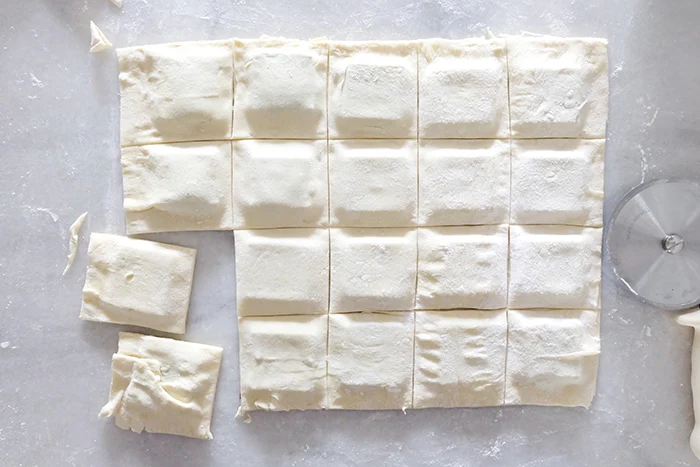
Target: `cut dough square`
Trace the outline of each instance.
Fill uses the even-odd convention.
[[[331,224],[335,226],[354,227],[404,227],[414,225],[416,221],[417,189],[417,148],[415,140],[345,140],[347,141],[330,141],[329,166]]]
[[[567,226],[510,226],[510,257],[509,308],[549,308],[598,309],[600,304],[601,256],[602,229]]]
[[[330,45],[330,65],[328,89],[329,101],[328,105],[329,119],[328,125],[330,138],[346,139],[357,138],[415,138],[417,121],[417,59],[416,42],[337,42]]]
[[[476,39],[450,40],[436,39],[423,42],[419,54],[419,109],[420,137],[425,138],[509,138],[508,86],[505,39]]]
[[[411,407],[412,399],[413,344],[414,334],[414,313],[352,313],[330,315],[328,347],[328,408],[350,410],[374,410],[405,409]]]
[[[607,43],[606,39],[539,37],[513,37],[507,39],[511,125],[512,137],[519,138],[605,138],[608,107],[608,72]]]
[[[413,400],[414,408],[443,407],[474,407],[503,405],[506,357],[507,333],[506,311],[454,310],[416,312],[415,343],[414,393]]]
[[[119,332],[119,352],[114,354],[112,360],[112,378],[109,401],[99,413],[100,418],[114,416],[118,427],[136,432],[164,433],[203,439],[213,439],[210,428],[217,383],[223,349],[219,347],[131,333]]]
[[[543,139],[545,140],[525,140],[513,141],[512,153],[511,224],[563,224],[602,227],[605,140]]]
[[[231,138],[233,94],[233,48],[230,40],[218,41],[173,43],[117,49],[120,71],[121,146],[128,146],[172,142],[215,140],[222,140]]]
[[[321,139],[326,137],[326,99],[328,56],[328,45],[323,42],[311,42],[278,38],[264,37],[253,40],[235,40],[235,61],[234,139],[255,138],[310,139]]]
[[[507,303],[508,275],[508,225],[503,225],[485,226],[425,228],[418,229],[418,274],[416,300],[416,309],[454,309],[461,308],[492,309],[505,308]]]
[[[589,407],[595,394],[598,362],[598,356],[600,352],[599,333],[599,312],[590,310],[508,310],[508,340],[505,403],[511,405],[548,405]]]
[[[232,229],[231,170],[231,143],[226,142],[190,142],[128,147],[122,149],[121,163],[123,172],[124,204],[127,234],[131,235],[154,232],[206,230],[228,230]]]
[[[324,226],[328,225],[328,190],[327,145],[326,141],[278,140],[241,140],[233,142],[234,166],[233,200],[234,204],[234,228],[239,229],[281,227],[303,227]]]
[[[276,411],[326,409],[326,352],[328,328],[328,315],[321,316],[296,316],[250,317],[239,318],[240,364],[241,380],[241,412],[260,410]]]
[[[236,284],[237,306],[238,316],[259,316],[305,314],[325,314],[328,310],[329,278],[329,235],[327,229],[275,229],[271,230],[238,230],[234,232],[235,242]]]
[[[414,305],[417,247],[415,230],[405,229],[331,229],[331,277],[330,312],[372,311],[376,310],[397,311],[412,310]]]
[[[510,145],[508,141],[492,140],[421,140],[419,151],[419,194],[418,221],[420,225],[450,225],[493,224],[507,223],[509,216],[510,194]]]
[[[88,251],[88,265],[80,315],[82,320],[140,326],[176,334],[184,334],[196,259],[196,250],[179,246],[107,234],[91,233]]]

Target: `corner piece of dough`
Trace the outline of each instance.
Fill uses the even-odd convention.
[[[70,237],[69,244],[69,251],[67,259],[67,264],[62,274],[63,276],[68,272],[72,265],[74,261],[77,252],[78,238],[79,233],[84,221],[88,214],[88,211],[79,216],[69,228]]]
[[[123,1],[121,0],[110,0],[116,7],[121,8],[122,8],[123,4]]]
[[[112,44],[94,22],[90,21],[91,40],[91,44],[90,53],[96,53],[105,50],[112,47]]]

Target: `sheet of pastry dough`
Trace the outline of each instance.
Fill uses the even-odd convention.
[[[120,69],[121,146],[130,146],[157,143],[230,139],[231,134],[233,95],[233,50],[231,40],[217,41],[189,42],[141,46],[117,49]]]
[[[419,49],[419,110],[420,138],[509,138],[508,85],[505,39],[475,39],[453,40],[435,39],[423,41]]]
[[[328,44],[321,41],[305,41],[268,37],[251,40],[235,40],[235,63],[234,138],[322,139],[326,137],[326,95],[328,60]]]
[[[333,409],[358,410],[368,410],[405,409],[411,407],[412,389],[414,315],[411,311],[407,313],[367,313],[333,314],[329,316],[328,363],[328,408]]]
[[[408,229],[331,229],[331,265],[330,312],[341,312],[387,310],[413,310],[416,278],[417,239],[416,230]]]
[[[589,407],[595,393],[600,346],[599,337],[599,312],[591,310],[508,310],[508,345],[506,379],[506,394],[505,403],[513,405],[548,405]]]
[[[602,229],[567,226],[510,226],[509,298],[509,308],[551,308],[596,309],[600,308],[601,250]]]
[[[455,310],[451,311],[416,311],[414,387],[413,408],[446,407],[470,407],[497,406],[503,404],[506,359],[507,323],[505,310],[486,311],[482,310]]]
[[[416,221],[417,199],[417,148],[415,140],[347,140],[330,142],[329,159],[331,224],[335,226],[354,227],[404,227],[414,225]]]
[[[114,354],[112,360],[112,379],[109,400],[99,414],[100,418],[114,416],[118,427],[136,432],[164,433],[203,439],[213,439],[210,428],[217,382],[223,350],[219,347],[131,333],[119,332],[119,352]]]
[[[511,207],[511,224],[560,224],[602,227],[605,140],[543,139],[541,140],[514,140],[512,144]]]
[[[605,138],[608,108],[608,73],[607,40],[594,38],[518,37],[508,37],[507,42],[511,129],[513,138]]]
[[[419,225],[466,225],[499,224],[508,222],[510,201],[510,145],[508,141],[494,140],[421,140],[419,150],[419,192],[418,221]]]
[[[233,201],[234,205],[234,228],[241,229],[283,227],[303,227],[326,226],[328,222],[328,188],[327,145],[326,141],[278,140],[239,140],[233,142],[234,166]]]
[[[234,232],[235,242],[236,284],[237,310],[239,316],[259,316],[305,314],[325,314],[328,310],[329,278],[329,234],[327,229],[272,229],[268,230],[238,230]]]
[[[494,309],[505,308],[507,303],[508,275],[508,225],[487,225],[483,226],[422,228],[418,230],[418,274],[416,300],[416,309],[456,309],[460,308],[481,309]]]
[[[241,378],[241,413],[257,410],[281,411],[296,410],[309,410],[326,408],[326,351],[328,328],[328,316],[298,316],[247,317],[239,318],[240,366]]]
[[[126,227],[128,235],[169,231],[220,230],[232,229],[233,223],[231,192],[232,180],[231,163],[231,142],[189,142],[127,147],[122,149],[121,161],[122,165]]]
[[[196,259],[196,249],[107,234],[91,233],[88,249],[88,265],[80,315],[82,320],[140,326],[176,334],[184,334]]]
[[[328,94],[328,126],[330,138],[415,138],[417,121],[417,43],[406,41],[389,41],[385,42],[332,42],[330,46]]]

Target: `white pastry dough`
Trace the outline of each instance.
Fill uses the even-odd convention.
[[[122,146],[130,146],[157,143],[230,139],[231,134],[233,95],[233,53],[231,41],[218,41],[173,43],[117,49],[120,67],[121,109],[120,129]]]
[[[551,308],[596,309],[600,307],[601,251],[602,229],[564,226],[510,226],[510,253],[509,308]]]
[[[238,230],[234,232],[235,241],[236,283],[237,308],[239,316],[258,316],[304,314],[325,314],[328,310],[329,278],[329,235],[327,229],[275,229],[271,230]]]
[[[123,4],[123,1],[121,0],[110,0],[116,7],[121,8]]]
[[[417,119],[417,42],[339,42],[331,43],[330,48],[328,93],[329,97],[328,108],[328,125],[330,138],[415,138]]]
[[[392,311],[413,309],[415,292],[417,247],[416,242],[416,231],[407,229],[331,229],[331,275],[330,312],[339,312],[384,310]]]
[[[599,312],[590,310],[508,310],[508,341],[505,403],[511,405],[549,405],[589,407],[595,393],[597,375],[598,357],[600,352],[599,331]]]
[[[469,407],[496,406],[503,405],[506,356],[507,330],[506,311],[455,310],[416,312],[414,388],[413,408],[444,407]]]
[[[124,201],[127,235],[153,232],[207,230],[223,230],[232,228],[231,171],[231,142],[190,142],[139,146],[122,148],[121,160],[123,172]]]
[[[415,140],[346,140],[348,141],[330,141],[329,163],[331,224],[335,226],[356,227],[404,227],[414,225],[416,221],[417,189],[417,149]]]
[[[453,40],[435,39],[422,42],[419,52],[419,112],[420,134],[422,138],[509,138],[508,85],[505,39],[477,39]]]
[[[328,56],[328,45],[323,42],[311,42],[278,38],[264,37],[253,40],[235,40],[235,63],[234,138],[322,139],[326,137],[326,95]]]
[[[256,410],[285,411],[292,410],[309,410],[326,408],[326,351],[328,327],[328,315],[321,316],[296,316],[250,317],[239,318],[240,365],[241,379],[241,413]]]
[[[213,439],[210,429],[215,394],[223,349],[218,347],[137,334],[120,332],[119,349],[112,359],[112,379],[109,401],[100,412],[99,418],[114,416],[118,427],[136,432],[165,433],[203,439]]]
[[[83,293],[83,300],[80,316],[83,320],[140,326],[176,334],[184,334],[195,265],[196,250],[178,246],[107,234],[91,233],[88,251],[88,267]]]
[[[411,407],[412,395],[413,344],[414,330],[414,313],[353,313],[330,315],[328,347],[328,405],[329,409],[366,410],[405,409]]]
[[[606,39],[539,37],[509,37],[507,41],[510,100],[511,129],[513,138],[549,138],[553,137],[588,138],[605,138],[608,107],[608,72],[607,43]]]
[[[94,22],[90,21],[91,41],[91,45],[90,52],[94,53],[102,51],[112,47],[112,43],[108,40],[104,34],[97,26]]]
[[[327,146],[326,141],[256,140],[233,141],[234,167],[233,199],[234,203],[234,228],[241,229],[280,227],[303,227],[324,226],[328,225],[328,185]]]
[[[79,216],[69,228],[70,237],[69,244],[69,252],[67,258],[67,264],[62,274],[63,276],[68,272],[72,265],[74,261],[77,252],[78,240],[79,233],[84,221],[87,216],[87,211]]]
[[[454,309],[459,308],[492,309],[505,308],[507,299],[508,259],[508,225],[503,225],[485,226],[424,228],[418,230],[418,274],[416,300],[416,309]]]
[[[419,194],[418,221],[420,225],[454,225],[497,224],[508,223],[510,199],[510,145],[508,141],[492,140],[421,140],[419,151]]]
[[[513,141],[512,153],[511,198],[511,224],[562,224],[602,227],[605,140],[543,139],[545,140],[525,140]]]

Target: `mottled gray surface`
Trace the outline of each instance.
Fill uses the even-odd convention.
[[[86,241],[81,243],[75,267],[65,278],[61,277],[67,251],[67,229],[80,212],[90,211],[84,231],[123,233],[118,145],[118,86],[114,53],[88,54],[90,19],[94,20],[117,46],[182,40],[256,36],[263,33],[303,38],[325,35],[337,39],[398,39],[484,35],[487,25],[495,33],[532,32],[607,37],[610,42],[611,97],[606,172],[606,214],[625,191],[644,180],[672,176],[699,177],[700,69],[698,58],[700,3],[694,0],[459,1],[352,0],[347,2],[192,0],[125,0],[121,12],[106,0],[3,0],[0,6],[0,178],[0,367],[0,465],[226,465],[647,466],[700,465],[690,452],[687,441],[693,419],[689,383],[690,329],[677,326],[670,315],[638,304],[612,282],[609,265],[605,265],[599,390],[592,409],[524,408],[414,411],[407,413],[322,412],[257,415],[250,426],[233,419],[238,403],[238,370],[234,299],[233,243],[230,233],[153,234],[152,238],[200,248],[187,339],[221,345],[226,349],[213,424],[213,443],[159,435],[134,435],[95,417],[108,395],[110,356],[117,346],[117,326],[84,323],[77,319],[86,260]]]

